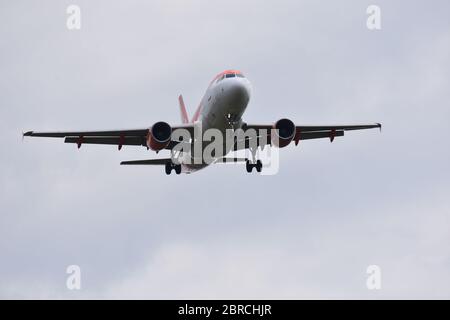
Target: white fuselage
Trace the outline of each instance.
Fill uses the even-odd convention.
[[[192,120],[193,123],[200,128],[202,133],[209,129],[218,129],[225,136],[226,129],[236,129],[241,127],[242,123],[242,116],[249,102],[251,94],[251,83],[239,71],[225,71],[217,76],[210,84],[205,93]],[[183,155],[180,161],[182,165],[183,171],[188,173],[198,170],[207,166],[207,164],[193,164],[190,158],[192,153],[188,153]]]

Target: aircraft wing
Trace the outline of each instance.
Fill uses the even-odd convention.
[[[335,137],[344,136],[344,131],[369,129],[378,128],[381,130],[381,123],[374,123],[372,124],[362,124],[340,125],[304,125],[296,126],[295,130],[296,130],[293,140],[296,146],[300,140],[304,140],[324,138],[329,138],[332,142]],[[271,142],[270,136],[273,125],[247,124],[245,129],[255,129],[258,134],[260,129],[265,129],[268,135],[266,144],[270,144]],[[236,143],[234,150],[238,150],[244,148],[249,148],[250,142],[248,138],[246,138],[245,143],[241,144]],[[258,146],[260,145],[258,140]]]
[[[374,123],[372,124],[362,124],[340,125],[306,125],[296,126],[296,131],[307,132],[327,131],[338,130],[348,131],[351,130],[359,130],[364,129],[381,128],[381,123]],[[269,130],[273,128],[273,125],[268,125],[248,124],[247,127],[248,129],[252,128],[257,130],[260,129],[265,129]]]
[[[147,146],[147,137],[151,128],[143,128],[141,129],[108,130],[106,131],[63,131],[45,132],[29,131],[24,133],[23,136],[37,137],[64,138],[64,143],[75,143],[79,147],[83,144],[94,144],[117,145],[120,151],[123,145]],[[188,130],[193,133],[193,125],[189,124],[185,124],[172,127],[173,130],[183,128]],[[170,143],[167,148],[170,149],[177,143]]]

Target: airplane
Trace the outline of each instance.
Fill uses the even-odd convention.
[[[239,70],[225,70],[213,78],[191,120],[189,119],[182,95],[178,97],[182,124],[173,126],[163,121],[156,122],[153,126],[147,128],[103,131],[39,132],[32,131],[24,132],[22,136],[39,137],[64,138],[64,143],[73,143],[77,145],[78,149],[84,144],[116,145],[120,151],[124,145],[143,146],[154,151],[170,150],[171,154],[170,158],[142,160],[123,161],[120,165],[155,165],[164,166],[166,174],[170,175],[173,169],[176,174],[194,172],[204,168],[213,163],[245,162],[247,172],[251,173],[254,167],[257,172],[261,172],[263,165],[260,159],[256,159],[256,148],[263,148],[267,145],[283,148],[294,142],[296,146],[302,140],[329,138],[331,142],[337,137],[343,136],[345,131],[377,128],[381,129],[381,123],[344,125],[295,125],[290,119],[284,118],[270,124],[247,124],[242,118],[250,100],[252,89],[250,82]],[[177,148],[191,146],[197,140],[201,141],[201,134],[210,129],[215,129],[224,135],[229,131],[234,132],[240,129],[245,132],[252,129],[257,132],[255,137],[245,136],[238,141],[236,137],[231,146],[225,147],[222,154],[212,155],[212,161],[192,161],[202,157],[201,152],[196,154],[191,147],[174,152]],[[252,152],[252,160],[245,158],[229,158],[225,157],[229,152],[246,149]],[[172,137],[177,130],[184,130],[190,133],[186,139]],[[200,151],[205,150],[206,145],[203,140],[200,144]]]

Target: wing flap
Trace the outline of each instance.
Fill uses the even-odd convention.
[[[330,138],[330,132],[332,131],[324,131],[308,132],[304,132],[300,131],[299,134],[299,140],[319,139],[320,138]],[[342,130],[336,130],[333,137],[344,136],[344,131]]]
[[[316,139],[325,138],[330,138],[331,134],[331,131],[304,132],[298,131],[293,141],[304,140]],[[247,136],[244,140],[243,144],[241,139],[241,143],[237,142],[234,144],[233,151],[236,151],[249,148],[251,144],[251,138]],[[335,136],[336,137],[344,136],[344,130],[338,130],[333,133],[333,140]],[[270,131],[267,136],[265,145],[270,145],[271,143]],[[257,142],[258,147],[263,144],[259,138],[259,135]]]
[[[145,139],[138,137],[129,137],[127,136],[122,138],[120,137],[83,137],[80,141],[80,137],[66,137],[64,141],[66,143],[74,143],[79,144],[80,142],[83,144],[94,144],[117,145],[126,145],[145,146]]]
[[[373,124],[367,124],[345,125],[340,125],[318,126],[314,126],[308,125],[300,126],[296,126],[297,131],[299,130],[302,132],[312,132],[321,131],[344,130],[342,131],[359,130],[377,128],[381,128],[381,124],[379,123],[375,123]]]

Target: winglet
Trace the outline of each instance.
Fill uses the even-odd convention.
[[[382,129],[382,124],[381,123],[377,123],[378,127],[381,133]]]
[[[179,98],[179,103],[181,116],[181,120],[183,124],[188,123],[189,123],[188,115],[186,109],[182,95],[180,93]]]
[[[33,131],[23,132],[22,130],[22,143],[24,140],[25,136],[31,136],[33,133]]]

